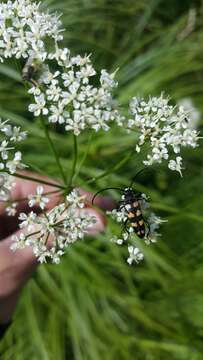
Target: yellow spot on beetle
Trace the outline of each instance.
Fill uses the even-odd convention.
[[[134,218],[136,216],[131,212],[128,213],[128,218]]]

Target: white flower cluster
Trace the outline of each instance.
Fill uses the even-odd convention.
[[[75,189],[67,197],[65,202],[56,206],[51,210],[38,215],[33,211],[28,214],[20,213],[19,218],[20,222],[20,228],[23,229],[19,236],[13,235],[13,243],[11,247],[13,251],[23,248],[27,246],[31,246],[34,254],[40,263],[46,262],[48,260],[57,264],[60,262],[60,257],[63,255],[66,248],[77,240],[83,239],[89,228],[91,228],[95,222],[95,218],[87,214],[83,208],[84,206],[84,196],[79,195]],[[36,200],[43,210],[47,201],[47,200],[43,193],[41,185],[37,190],[37,194],[32,196],[30,206],[36,205]]]
[[[5,58],[9,58],[14,57],[18,59],[23,58],[33,57],[43,62],[47,56],[46,42],[50,38],[54,43],[61,40],[62,40],[61,29],[61,23],[57,15],[50,14],[41,12],[39,9],[40,3],[33,2],[29,0],[16,0],[14,1],[0,2],[0,58],[3,63]]]
[[[21,169],[25,167],[25,165],[21,163],[22,155],[20,151],[15,151],[15,144],[25,139],[26,137],[26,132],[21,131],[20,127],[12,126],[7,122],[10,120],[2,121],[0,118],[0,200],[5,201],[9,200],[10,191],[13,185],[14,185],[13,180],[11,175],[15,173],[17,169]]]
[[[119,113],[115,106],[111,93],[112,89],[117,86],[114,77],[115,73],[109,75],[106,70],[102,70],[99,78],[100,84],[98,87],[91,84],[95,82],[96,73],[89,56],[80,57],[82,56],[71,57],[68,49],[59,49],[57,45],[55,53],[50,53],[48,58],[57,61],[59,71],[52,72],[47,65],[44,65],[42,74],[38,80],[39,85],[33,86],[29,91],[34,97],[35,103],[29,105],[29,111],[34,113],[35,116],[46,115],[50,123],[55,123],[62,124],[67,131],[73,131],[75,135],[79,135],[85,128],[91,128],[97,131],[101,129],[106,131],[109,130],[109,122],[114,121],[121,124],[123,118]]]
[[[164,98],[162,94],[160,97],[151,97],[146,101],[140,98],[133,98],[130,104],[130,112],[134,117],[128,121],[128,129],[138,128],[140,133],[139,136],[139,142],[136,148],[137,152],[139,152],[142,145],[148,140],[150,144],[150,152],[147,156],[147,160],[142,162],[146,165],[151,165],[155,163],[160,163],[164,160],[168,160],[168,167],[172,170],[178,171],[181,175],[182,163],[182,158],[179,154],[180,154],[181,147],[189,146],[193,148],[197,147],[198,135],[197,130],[191,129],[190,122],[191,122],[189,113],[184,110],[182,106],[178,107],[175,107],[169,104],[169,98]],[[176,157],[170,160],[170,149]]]
[[[71,57],[69,49],[65,48],[59,48],[58,42],[62,40],[61,27],[61,23],[57,15],[41,12],[39,7],[40,3],[33,2],[29,0],[16,0],[4,3],[0,3],[0,60],[13,57],[18,59],[21,58],[28,59],[23,70],[23,79],[31,81],[34,86],[29,91],[34,97],[34,103],[29,105],[29,111],[34,113],[34,116],[45,115],[50,123],[64,124],[63,125],[67,131],[73,131],[75,135],[79,135],[81,131],[87,128],[91,128],[97,131],[100,129],[107,131],[109,128],[109,123],[114,120],[121,125],[123,118],[116,108],[111,94],[112,89],[118,85],[114,80],[115,73],[109,75],[106,70],[102,70],[99,79],[95,79],[96,73],[88,56],[83,57],[79,56]],[[51,72],[45,61],[50,60],[55,69],[56,62],[59,70]],[[99,86],[92,85],[99,80]],[[33,79],[32,76],[37,77]]]
[[[149,203],[145,194],[141,194],[140,199],[136,201],[138,201],[140,205],[141,211],[145,218],[145,235],[144,239],[145,244],[149,245],[156,242],[160,235],[157,231],[161,223],[166,222],[166,220],[163,220],[152,212],[149,211]],[[133,245],[128,245],[129,256],[127,262],[131,265],[134,261],[137,263],[143,260],[144,256],[143,254],[136,245],[137,236],[130,222],[127,222],[126,226],[124,226],[122,231],[119,237],[115,236],[110,240],[118,245],[122,245],[125,243],[133,243]],[[128,217],[128,211],[127,209],[129,205],[119,207],[121,208],[115,209],[114,208],[111,212],[107,212],[115,221],[123,225],[127,221]]]

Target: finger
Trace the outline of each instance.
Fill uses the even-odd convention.
[[[10,249],[12,243],[11,236],[0,243],[0,323],[8,322],[11,318],[16,306],[17,301],[21,290],[36,268],[37,264],[37,259],[33,256],[32,249],[28,247],[19,251],[15,253]],[[16,234],[20,234],[19,230]]]
[[[17,178],[14,179],[15,185],[11,190],[11,200],[14,201],[25,199],[24,201],[19,201],[19,205],[20,211],[23,211],[23,209],[26,209],[28,200],[27,202],[26,200],[30,194],[31,195],[36,194],[36,190],[39,185],[41,180],[51,182],[57,184],[57,182],[55,182],[44,176],[37,175],[37,177],[35,174],[35,178],[39,179],[39,183],[28,180]],[[52,193],[54,194],[50,194],[49,199],[50,200],[46,207],[47,209],[51,209],[52,207],[56,205],[59,199],[59,193]],[[44,193],[48,193],[55,192],[56,188],[53,186],[47,185],[43,185],[44,191]],[[0,202],[0,214],[4,213],[5,210],[6,204],[5,202]],[[22,175],[28,176],[32,177],[34,175],[32,173],[25,171],[27,172],[21,172]]]
[[[35,269],[37,264],[37,260],[33,254],[32,249],[28,247],[13,252],[10,248],[13,242],[12,237],[10,236],[0,243],[0,278],[1,284],[4,284],[4,287],[0,286],[0,296],[8,296],[22,287]],[[18,236],[18,235],[23,231],[19,230],[14,234]]]
[[[109,211],[115,208],[115,201],[109,197],[107,196],[97,196],[94,201],[94,205],[99,207],[100,208],[104,210],[109,210]],[[85,195],[85,202],[88,206],[92,206],[92,200],[94,195],[90,192],[88,192],[82,189],[79,189],[79,191],[81,195]]]

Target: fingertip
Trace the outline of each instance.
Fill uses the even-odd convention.
[[[94,198],[94,196],[95,195],[90,192],[84,191],[83,189],[79,189],[80,194],[86,196],[85,199],[86,204],[92,206],[94,205],[104,210],[108,210],[111,211],[115,206],[115,201],[109,197],[107,196],[98,196]],[[94,202],[92,204],[93,198],[94,200]]]

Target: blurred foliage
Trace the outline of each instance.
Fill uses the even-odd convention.
[[[126,248],[117,247],[109,242],[110,234],[106,233],[72,246],[59,266],[41,266],[24,291],[19,304],[13,324],[0,345],[1,359],[6,360],[61,360],[65,359],[82,360],[140,359],[151,360],[167,359],[190,360],[203,360],[203,180],[203,147],[200,140],[200,147],[192,151],[185,151],[185,169],[183,178],[162,166],[145,173],[135,187],[150,195],[154,210],[169,221],[162,228],[162,237],[156,246],[143,249],[146,259],[140,266],[130,267],[125,263]],[[42,8],[63,13],[62,18],[66,30],[64,34],[64,45],[70,48],[73,53],[91,53],[96,68],[119,69],[117,75],[120,85],[116,94],[124,109],[130,97],[137,95],[155,95],[163,91],[176,101],[189,96],[202,114],[203,110],[203,1],[186,0],[42,0]],[[113,173],[110,168],[126,154],[135,141],[133,137],[114,129],[108,133],[95,135],[88,140],[89,134],[82,135],[79,141],[81,157],[89,141],[89,152],[78,180],[83,187],[93,191],[108,186],[128,185],[131,179],[141,165],[141,158],[130,157],[123,167]],[[33,121],[25,108],[29,101],[20,78],[21,65],[11,62],[0,66],[0,116],[7,117],[28,130],[30,134],[23,147],[26,163],[34,164],[33,169],[57,177],[58,173],[39,125]],[[52,134],[68,173],[71,165],[70,156],[72,149],[72,138],[57,131]],[[109,168],[109,175],[90,185],[86,184],[88,177],[98,176]]]

